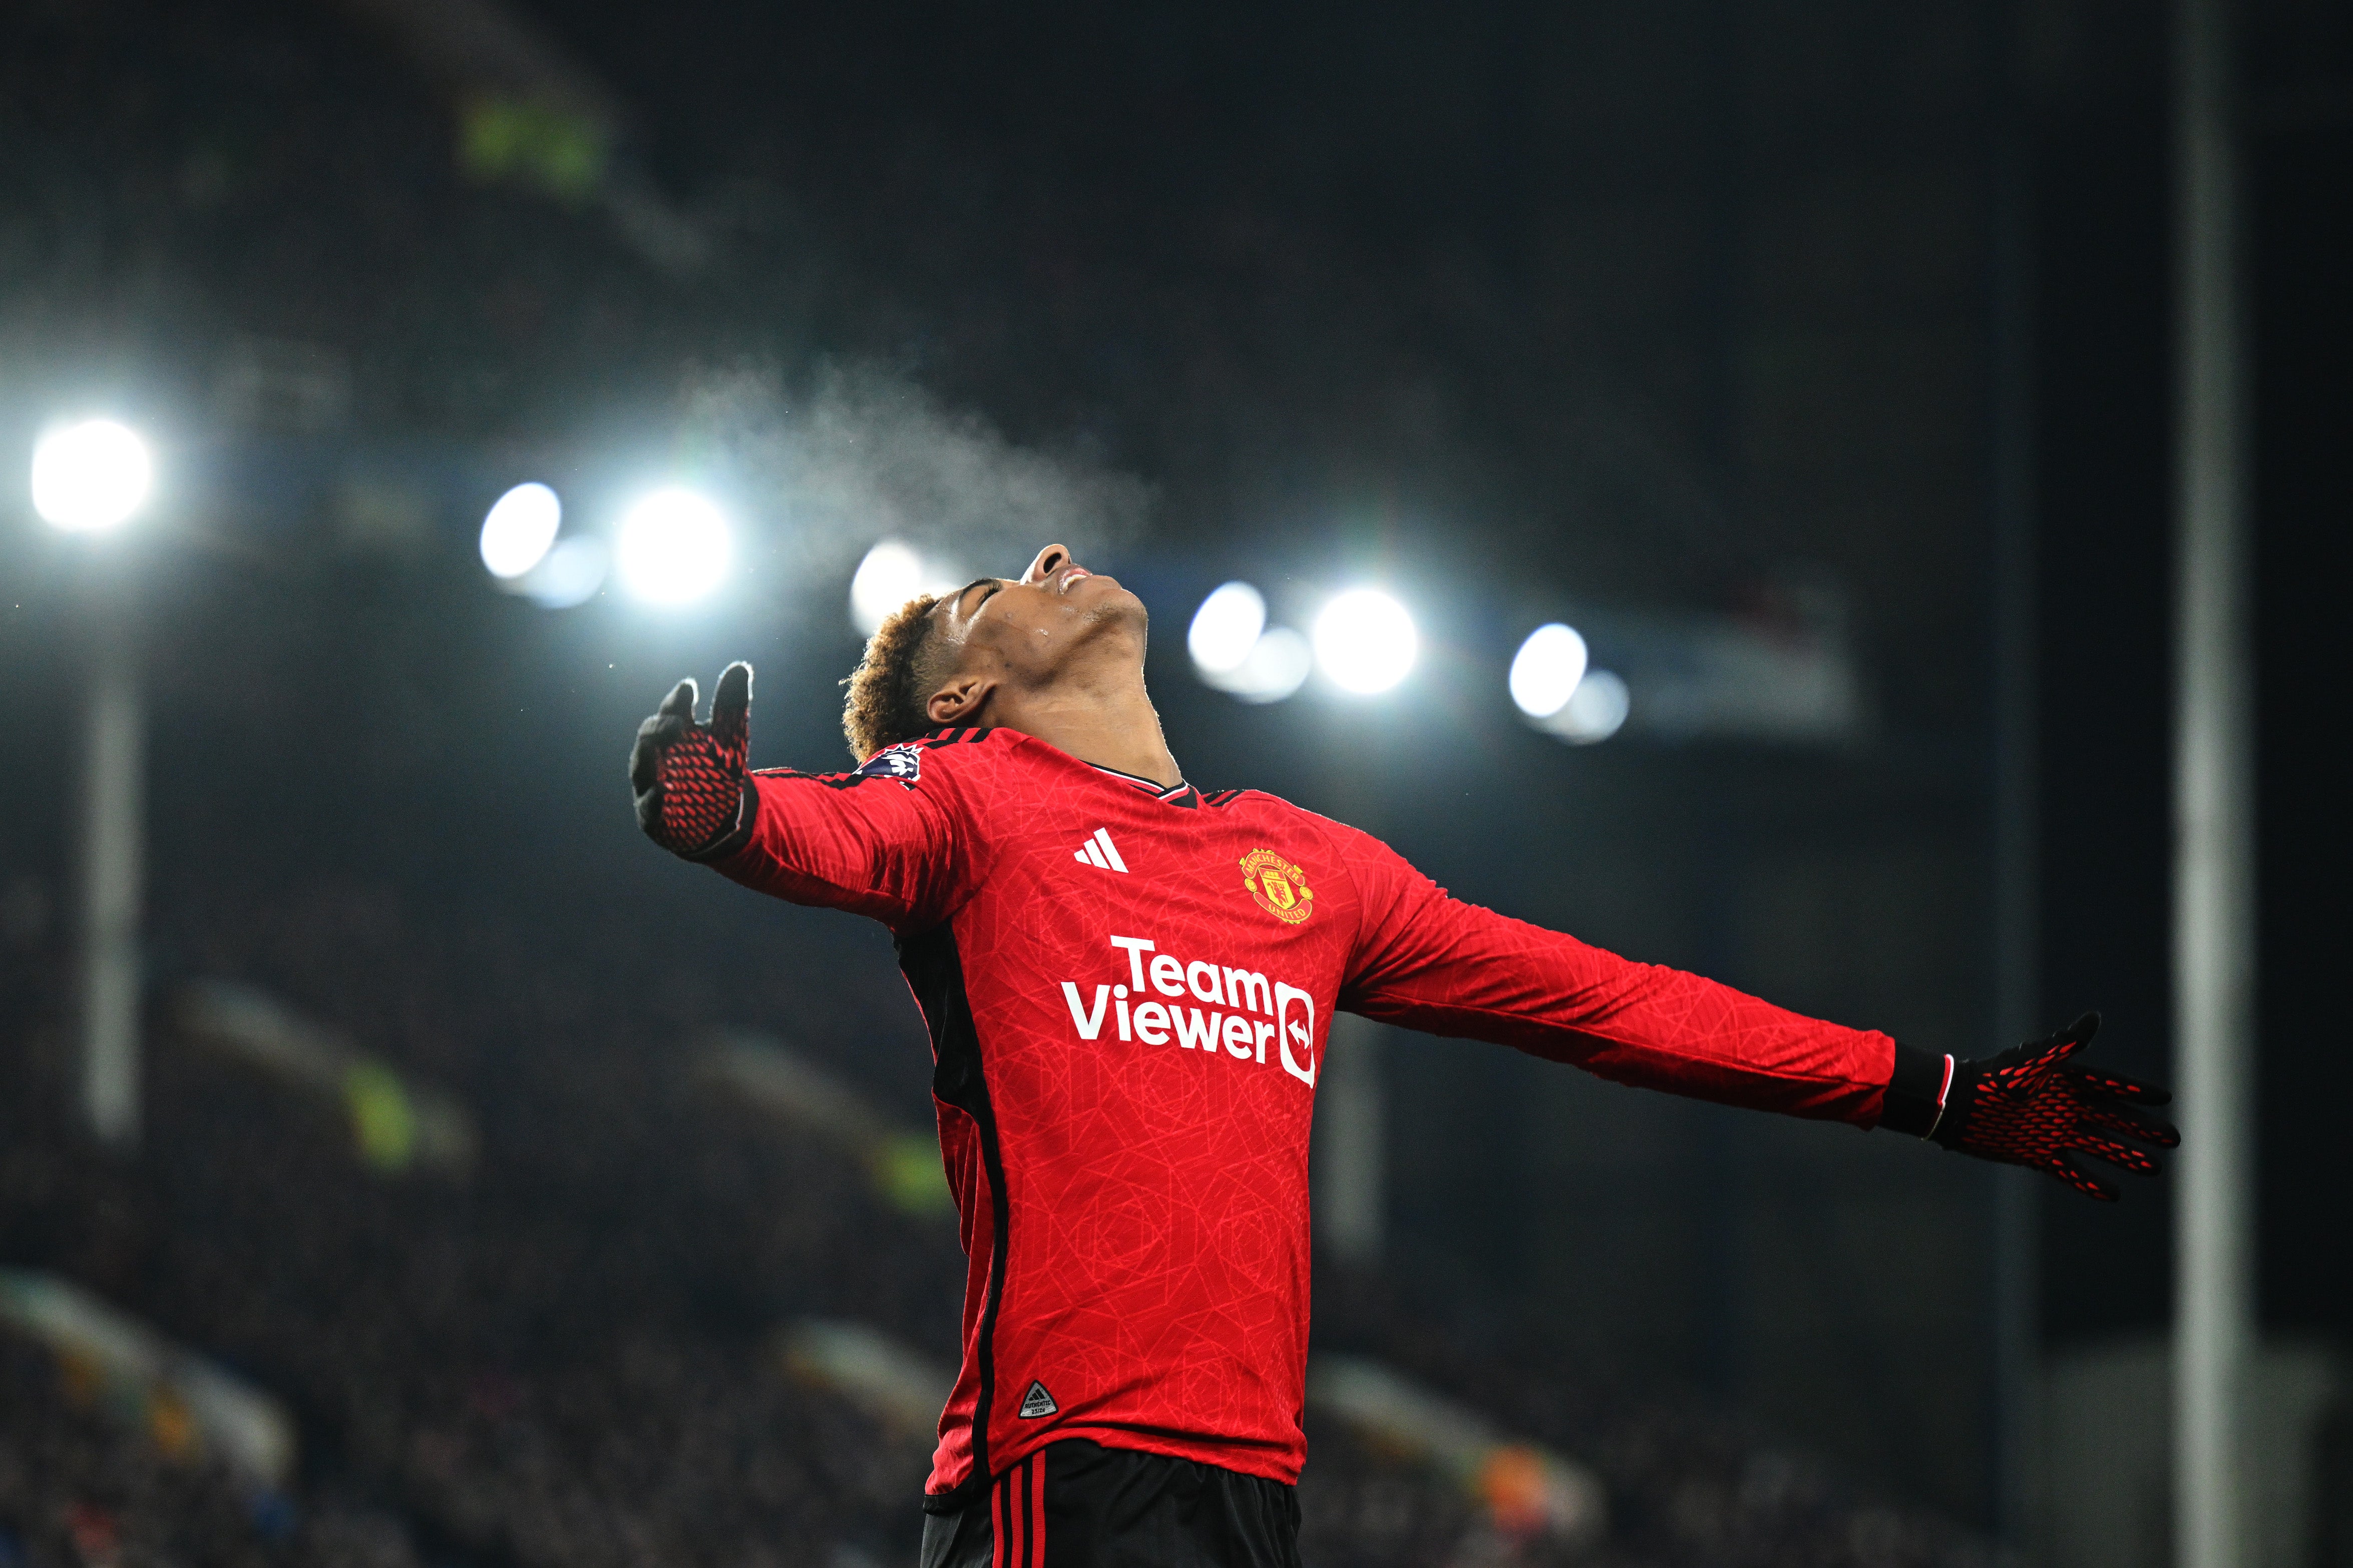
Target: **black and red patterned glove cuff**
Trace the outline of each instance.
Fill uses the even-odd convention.
[[[2103,1069],[2085,1068],[2075,1059],[2098,1029],[2098,1015],[2086,1014],[2069,1027],[1981,1060],[1955,1060],[1943,1098],[1943,1110],[1926,1134],[1946,1148],[1983,1159],[2037,1169],[2096,1199],[2115,1202],[2121,1193],[2085,1163],[2096,1162],[2138,1174],[2153,1175],[2160,1169],[2156,1152],[2179,1146],[2178,1131],[2153,1111],[2170,1099],[2163,1089]]]
[[[759,805],[756,788],[747,774],[741,782],[738,808],[730,826],[719,837],[700,848],[681,853],[681,858],[691,861],[707,863],[723,859],[741,849],[750,839],[756,825]]]
[[[1894,1070],[1883,1096],[1879,1127],[1925,1139],[1936,1131],[1943,1116],[1954,1075],[1955,1058],[1947,1055],[1925,1051],[1896,1042]]]

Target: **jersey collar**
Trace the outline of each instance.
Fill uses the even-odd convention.
[[[1198,807],[1200,798],[1198,792],[1181,779],[1174,784],[1164,786],[1153,781],[1099,764],[1087,763],[1098,772],[1115,779],[1121,780],[1163,802],[1188,808]]]
[[[1125,783],[1164,803],[1188,809],[1198,809],[1203,803],[1199,793],[1182,780],[1169,786],[1117,770],[1071,758],[1102,773]],[[990,727],[973,728],[939,728],[927,732],[921,740],[925,748],[979,741],[994,732]],[[1047,742],[1024,735],[1023,740],[1065,755]]]

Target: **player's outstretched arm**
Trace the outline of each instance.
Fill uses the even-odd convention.
[[[1963,1059],[1900,1049],[1880,1125],[1894,1131],[1908,1131],[1964,1153],[2042,1171],[2094,1198],[2114,1202],[2118,1189],[2084,1167],[2086,1157],[2145,1175],[2160,1168],[2149,1149],[2173,1149],[2180,1141],[2174,1126],[2144,1110],[2169,1102],[2169,1092],[2124,1076],[2085,1066],[2073,1059],[2098,1030],[2100,1016],[2089,1012],[2065,1029],[1983,1059]]]
[[[658,845],[756,890],[794,902],[869,915],[898,931],[934,924],[968,890],[975,869],[955,853],[952,782],[923,765],[918,747],[900,747],[848,774],[811,775],[786,769],[748,770],[748,719],[752,670],[738,661],[721,675],[708,721],[696,721],[696,684],[682,679],[638,730],[630,755],[630,781],[638,825]]]
[[[639,826],[657,843],[687,859],[706,860],[723,857],[742,843],[755,807],[747,791],[748,721],[752,668],[741,660],[728,666],[718,679],[708,723],[696,721],[697,686],[682,679],[638,730],[630,755],[629,774]]]
[[[1580,1067],[1618,1082],[1735,1105],[1910,1132],[1962,1152],[2042,1170],[2094,1197],[2113,1201],[2117,1192],[2078,1163],[2084,1156],[2143,1173],[2158,1169],[2149,1149],[2177,1146],[2174,1129],[2136,1109],[2166,1103],[2164,1091],[2071,1061],[2096,1028],[2096,1015],[2061,1033],[1979,1061],[1923,1052],[1877,1031],[1854,1029],[1790,1012],[1696,974],[1637,962],[1451,898],[1386,846],[1354,829],[1335,828],[1335,838],[1362,899],[1363,919],[1340,1006],[1369,1016],[1441,1035],[1488,1040]]]

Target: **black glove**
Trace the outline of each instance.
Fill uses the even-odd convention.
[[[2070,1062],[2095,1034],[2100,1019],[2088,1012],[2068,1028],[1978,1061],[1930,1055],[1898,1045],[1896,1068],[1886,1094],[1882,1125],[1919,1135],[1963,1153],[2043,1171],[2097,1200],[2117,1201],[2117,1189],[2083,1169],[2075,1156],[2087,1155],[2139,1173],[2154,1174],[2160,1167],[2143,1143],[2164,1149],[2179,1147],[2179,1134],[2169,1123],[2133,1109],[2167,1104],[2169,1092],[2120,1075]]]
[[[752,668],[741,661],[730,665],[720,677],[707,725],[694,721],[697,689],[693,680],[681,680],[653,715],[640,724],[630,756],[629,773],[639,826],[657,843],[686,859],[713,859],[738,847],[748,837],[757,807],[747,776],[748,718]]]

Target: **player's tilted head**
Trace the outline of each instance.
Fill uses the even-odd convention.
[[[925,700],[949,671],[951,652],[931,616],[939,600],[936,596],[923,595],[911,600],[886,618],[869,639],[861,661],[848,679],[842,726],[854,758],[860,763],[883,748],[914,738],[933,727],[925,712]]]
[[[1065,545],[1049,544],[1018,579],[983,577],[949,595],[913,599],[878,627],[849,684],[843,725],[853,753],[861,763],[879,750],[943,726],[998,725],[1028,730],[1022,715],[1044,702],[1064,710],[1140,693],[1148,616],[1140,600],[1113,579],[1080,567]]]

